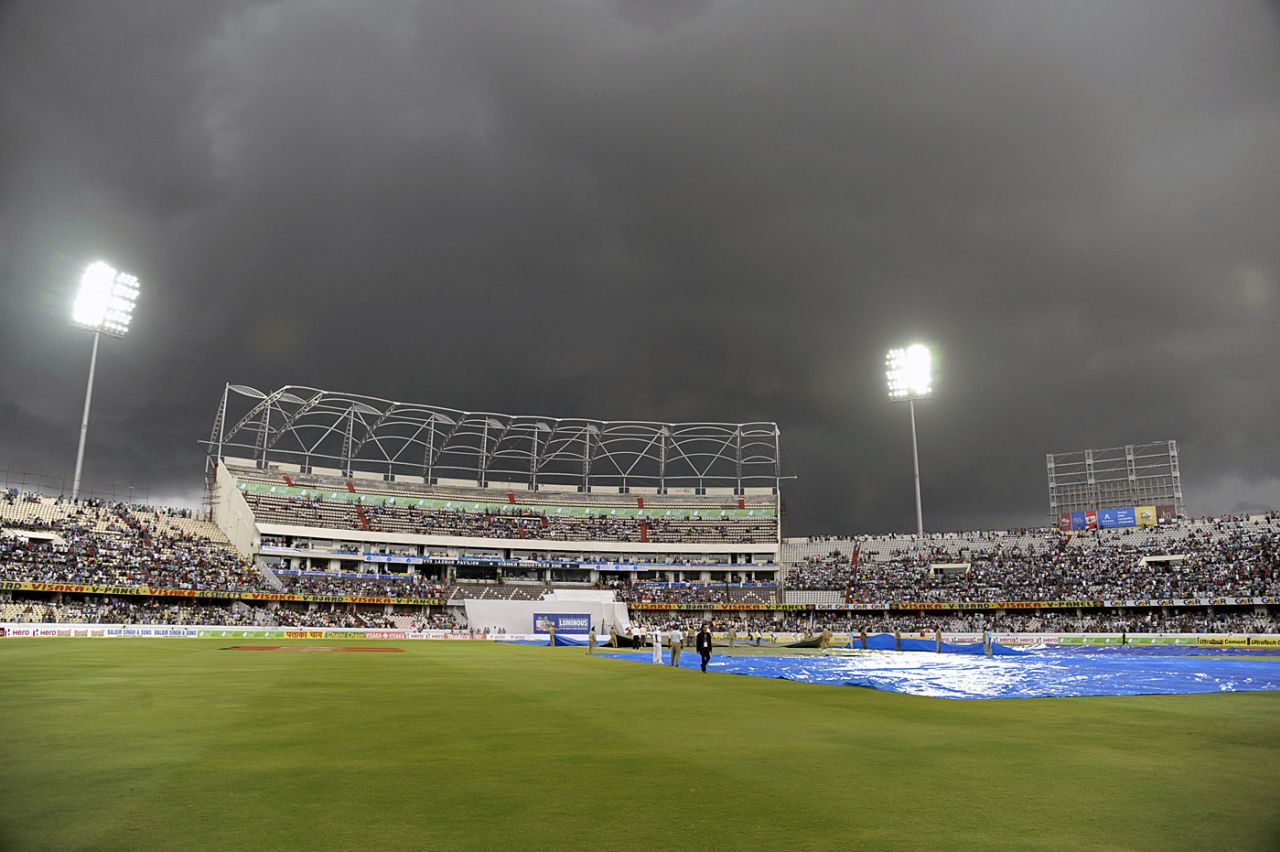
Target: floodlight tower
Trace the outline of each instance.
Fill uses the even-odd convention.
[[[912,442],[918,542],[923,539],[923,524],[917,437],[914,409],[914,401],[932,396],[932,358],[930,350],[926,346],[917,343],[904,348],[891,349],[886,356],[886,372],[889,396],[892,401],[909,401]]]
[[[139,290],[138,279],[132,275],[118,271],[106,263],[99,261],[90,264],[82,275],[80,289],[73,306],[71,321],[74,325],[94,332],[93,343],[73,482],[72,499],[78,499],[99,342],[101,334],[121,338],[127,335]]]

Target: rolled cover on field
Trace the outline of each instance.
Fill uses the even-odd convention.
[[[905,652],[912,651],[921,651],[936,653],[937,649],[936,639],[919,639],[902,637],[901,642],[901,650]],[[944,642],[940,645],[942,653],[983,655],[983,643],[959,644]],[[867,650],[895,650],[895,640],[893,634],[873,634],[867,636]],[[1005,656],[1022,655],[1026,652],[992,642],[992,654]],[[862,645],[860,638],[852,637],[848,648],[861,649]]]

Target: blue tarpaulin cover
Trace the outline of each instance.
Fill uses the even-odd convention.
[[[936,639],[907,638],[903,637],[900,641],[900,651],[919,651],[936,652]],[[942,653],[951,654],[971,654],[983,655],[983,643],[974,643],[958,644],[942,642]],[[866,650],[895,650],[895,640],[892,634],[882,633],[867,636]],[[992,642],[992,655],[1021,655],[1027,652]],[[848,647],[855,649],[863,649],[861,637],[854,634]]]
[[[1052,647],[1004,656],[865,651],[832,656],[713,656],[708,671],[774,678],[817,684],[860,686],[907,694],[959,699],[1206,693],[1280,690],[1280,660],[1250,660],[1245,656],[1206,650],[1169,647],[1060,648]],[[604,654],[619,659],[649,662],[649,655]]]
[[[572,646],[585,647],[590,643],[586,637],[575,637],[568,635],[556,633],[554,637],[556,646]],[[500,639],[496,640],[510,644],[535,645],[548,646],[550,635],[534,639]]]

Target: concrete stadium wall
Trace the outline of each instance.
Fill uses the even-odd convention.
[[[479,630],[504,630],[508,633],[533,633],[533,613],[578,613],[589,614],[598,633],[607,634],[611,625],[623,633],[630,625],[630,618],[625,604],[595,601],[563,601],[551,600],[529,601],[489,600],[466,599],[464,603],[468,624]]]
[[[224,463],[219,462],[216,472],[213,506],[213,520],[240,554],[247,558],[252,556],[257,550],[259,539],[254,516],[243,495],[237,487],[237,480],[227,469]]]

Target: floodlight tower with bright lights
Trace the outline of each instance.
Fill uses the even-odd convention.
[[[914,406],[915,400],[929,398],[932,393],[932,358],[930,350],[926,346],[917,343],[904,348],[891,349],[886,356],[886,372],[889,396],[892,401],[909,401],[912,440],[918,541],[923,540],[923,523],[919,464]]]
[[[93,343],[73,482],[72,499],[78,499],[99,342],[101,334],[121,338],[127,335],[139,291],[138,279],[101,261],[89,264],[82,276],[80,289],[73,306],[71,324],[94,332]]]

